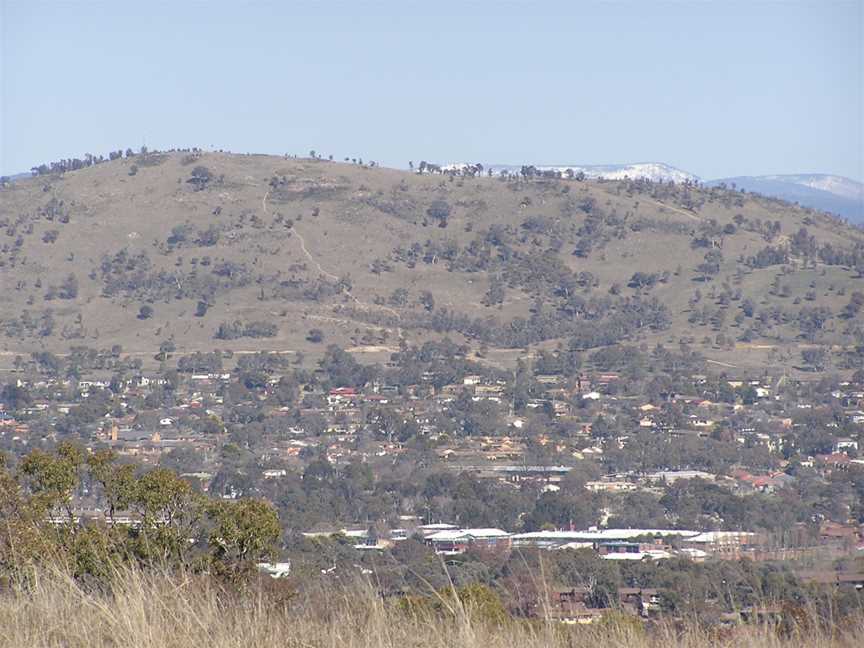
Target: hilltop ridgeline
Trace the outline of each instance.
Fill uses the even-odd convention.
[[[841,356],[863,340],[859,314],[864,271],[864,232],[816,211],[719,187],[630,180],[589,180],[579,175],[537,171],[533,166],[490,178],[481,164],[450,171],[423,162],[409,173],[362,163],[219,153],[116,151],[106,159],[37,167],[34,177],[4,184],[0,192],[1,265],[6,288],[0,326],[2,359],[41,350],[64,353],[74,346],[112,347],[149,357],[162,351],[275,350],[316,354],[324,342],[381,353],[397,348],[402,337],[414,343],[446,335],[487,354],[530,347],[590,349],[621,342],[685,344],[730,363],[760,363],[769,358],[806,369],[825,364],[821,351],[833,346]]]

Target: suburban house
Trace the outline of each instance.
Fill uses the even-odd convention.
[[[426,537],[424,541],[439,554],[450,555],[463,553],[469,549],[477,549],[489,551],[504,551],[509,550],[511,545],[510,534],[503,530],[492,528],[477,528],[475,529],[449,529],[439,531]]]

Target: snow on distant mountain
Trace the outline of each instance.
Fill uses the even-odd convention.
[[[588,178],[601,178],[613,180],[619,180],[628,177],[632,179],[645,179],[655,182],[671,182],[682,183],[687,181],[694,182],[699,180],[698,176],[667,164],[654,162],[623,165],[604,165],[580,166],[578,169],[574,168],[574,172],[583,171]]]
[[[703,182],[710,187],[724,183],[728,186],[734,183],[738,189],[784,200],[841,216],[853,222],[864,224],[864,184],[842,176],[823,174],[789,174],[785,175],[746,176],[725,178]],[[575,174],[582,173],[589,179],[621,180],[626,177],[633,179],[645,179],[655,182],[700,182],[699,176],[664,163],[651,162],[647,163],[606,165],[533,165],[537,171],[556,171],[565,175],[569,169]],[[503,173],[518,174],[522,167],[515,165],[504,165],[492,164],[483,169],[497,175]],[[444,165],[443,170],[463,170],[472,166],[465,164]]]
[[[864,200],[864,185],[851,179],[842,176],[823,174],[801,174],[797,175],[785,175],[763,176],[767,179],[804,185],[819,190],[826,191],[833,194],[859,201]]]
[[[628,177],[632,179],[645,179],[655,182],[667,182],[672,181],[678,183],[698,181],[698,176],[663,163],[652,162],[648,163],[605,165],[534,165],[538,171],[560,171],[563,175],[569,169],[575,174],[581,172],[591,179],[601,179],[618,180]],[[488,167],[496,175],[502,172],[518,173],[522,166],[492,164]],[[461,165],[449,165],[457,168]]]
[[[848,219],[852,222],[864,224],[864,184],[845,177],[825,174],[792,174],[788,175],[745,176],[723,178],[705,183],[712,186],[723,183],[730,186],[734,183],[737,188],[766,196],[778,198],[835,214]]]

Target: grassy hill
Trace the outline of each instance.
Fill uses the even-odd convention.
[[[0,260],[3,284],[0,318],[0,363],[10,366],[15,355],[45,350],[61,354],[74,346],[112,347],[150,359],[161,346],[183,352],[220,350],[301,352],[311,359],[333,342],[380,360],[404,338],[411,343],[446,336],[468,344],[492,363],[507,363],[526,348],[593,348],[622,341],[640,344],[690,345],[721,366],[754,368],[770,363],[802,368],[801,350],[822,347],[834,349],[828,367],[845,368],[844,350],[863,340],[856,291],[864,291],[864,232],[817,212],[720,188],[539,177],[498,178],[418,174],[348,163],[254,155],[172,152],[127,157],[60,174],[50,173],[4,185],[0,191]]]

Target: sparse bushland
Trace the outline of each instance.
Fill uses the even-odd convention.
[[[0,318],[0,334],[10,352],[65,351],[69,339],[87,339],[154,354],[169,324],[178,350],[207,352],[221,322],[270,322],[275,311],[284,321],[272,337],[242,336],[246,350],[288,349],[321,355],[322,347],[304,334],[315,325],[329,341],[355,347],[350,329],[374,324],[415,344],[448,332],[473,348],[497,349],[560,344],[586,350],[620,342],[636,345],[687,341],[710,359],[758,367],[770,362],[812,373],[812,366],[800,361],[801,344],[831,347],[825,368],[849,368],[841,355],[864,340],[857,312],[864,261],[862,230],[813,211],[721,187],[636,181],[592,181],[526,167],[518,174],[486,178],[479,163],[456,175],[424,161],[413,174],[368,165],[330,163],[319,157],[306,159],[178,151],[164,153],[119,151],[103,156],[63,161],[33,169],[36,177],[4,184],[0,219],[0,267],[10,283],[8,313]],[[111,189],[97,202],[88,189],[94,182]],[[152,318],[136,317],[141,303],[153,306]],[[52,305],[50,320],[40,313]]]

